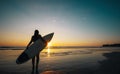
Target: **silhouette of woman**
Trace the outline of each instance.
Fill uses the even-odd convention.
[[[31,39],[28,45],[27,44],[27,49],[29,47],[31,43],[37,41],[35,40],[41,39],[43,42],[48,43],[40,36],[42,35],[40,35],[38,30],[36,30],[35,29],[34,34]],[[32,74],[34,74],[34,70],[35,68],[34,69],[35,63],[35,57],[36,59],[36,74],[38,74],[38,70],[39,58],[39,54],[37,55],[36,56],[32,58]],[[39,53],[40,53],[40,52],[39,51]],[[31,52],[31,54],[32,54],[32,53]]]

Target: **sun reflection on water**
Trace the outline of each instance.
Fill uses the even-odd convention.
[[[50,57],[50,49],[51,43],[48,43],[47,53],[47,57]]]
[[[50,48],[48,46],[47,53],[47,57],[50,57]]]

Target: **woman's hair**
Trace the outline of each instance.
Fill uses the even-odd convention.
[[[34,32],[34,35],[38,35],[39,33],[38,29],[37,31],[36,29]]]

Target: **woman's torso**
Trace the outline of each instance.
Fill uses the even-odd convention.
[[[40,36],[42,35],[38,35],[36,36],[32,36],[32,41],[34,42],[42,37]]]

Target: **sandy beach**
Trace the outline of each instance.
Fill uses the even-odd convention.
[[[120,64],[120,58],[119,60],[120,54],[120,49],[118,48],[70,48],[65,48],[60,49],[50,49],[50,53],[47,53],[48,49],[43,50],[40,55],[40,59],[39,70],[38,68],[39,73],[37,74],[120,74],[120,68],[119,70]],[[16,64],[15,61],[17,57],[23,50],[13,50],[9,49],[11,50],[0,50],[0,74],[31,74],[32,69],[31,60],[23,64],[19,65]],[[34,74],[36,74],[35,72]]]

